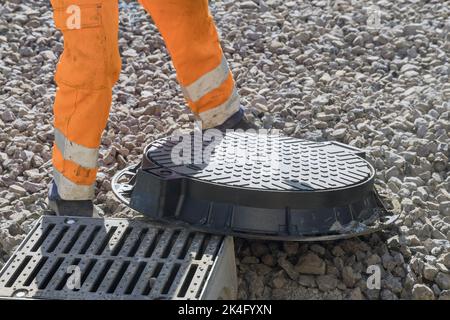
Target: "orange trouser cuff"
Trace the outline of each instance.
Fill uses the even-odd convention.
[[[77,184],[82,185],[91,185],[95,183],[97,168],[85,168],[70,160],[64,159],[61,152],[55,144],[53,147],[52,159],[54,168],[59,171],[62,175],[71,181]]]

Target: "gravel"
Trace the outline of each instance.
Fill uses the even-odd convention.
[[[266,128],[276,128],[291,136],[317,141],[335,140],[365,149],[369,160],[377,170],[376,184],[382,194],[401,203],[401,216],[393,227],[385,231],[356,239],[319,243],[291,243],[236,240],[240,299],[450,299],[450,191],[449,164],[450,66],[448,58],[450,49],[450,7],[443,1],[373,1],[380,11],[369,9],[365,1],[291,1],[271,0],[237,1],[213,1],[211,8],[220,32],[224,51],[234,75],[248,117]],[[0,266],[7,260],[43,210],[47,184],[51,180],[52,107],[55,91],[53,76],[56,62],[63,48],[60,33],[54,27],[48,0],[11,0],[0,3],[0,235]],[[173,68],[162,40],[151,20],[135,1],[121,1],[120,24],[120,47],[123,65],[119,83],[115,86],[110,120],[104,134],[100,153],[97,203],[107,216],[132,217],[133,213],[114,199],[109,183],[111,176],[127,164],[137,162],[145,145],[179,128],[191,128],[194,118],[185,105]],[[378,273],[381,278],[380,287],[367,287]],[[379,273],[368,272],[368,266],[378,266]]]
[[[297,272],[302,274],[323,275],[326,273],[326,265],[324,260],[323,260],[317,255],[313,253],[307,253],[299,258],[296,268]]]
[[[434,300],[435,298],[434,291],[427,286],[422,284],[415,284],[412,290],[413,298],[416,300]]]

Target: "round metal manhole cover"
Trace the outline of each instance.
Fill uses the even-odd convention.
[[[341,149],[333,151],[332,146],[329,142],[314,142],[276,135],[241,133],[234,132],[225,134],[221,139],[218,135],[215,140],[187,135],[176,138],[170,137],[156,141],[148,147],[146,155],[151,162],[181,175],[206,182],[217,184],[223,186],[247,188],[268,191],[316,191],[343,188],[367,181],[374,172],[365,160],[351,152],[346,152]]]

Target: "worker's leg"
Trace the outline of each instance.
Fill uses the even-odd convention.
[[[53,148],[53,160],[54,178],[59,196],[64,200],[86,200],[94,198],[94,188],[97,169],[98,150],[102,134],[107,122],[112,96],[112,88],[119,76],[121,66],[118,48],[118,0],[51,0],[54,12],[54,19],[56,27],[62,31],[64,39],[64,50],[57,67],[55,78],[58,88],[56,94],[54,105],[55,142]]]
[[[239,97],[235,87],[234,81],[222,51],[214,23],[208,8],[208,0],[138,0],[150,14],[163,37],[177,72],[177,77],[189,105],[193,112],[201,118],[204,128],[208,128],[218,126],[239,110]]]

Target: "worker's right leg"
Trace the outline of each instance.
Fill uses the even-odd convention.
[[[54,12],[55,26],[62,31],[64,39],[64,51],[57,66],[55,80],[58,85],[54,105],[55,142],[53,148],[53,183],[49,193],[49,200],[51,208],[61,215],[88,215],[92,210],[92,202],[97,169],[97,158],[102,133],[106,125],[111,104],[112,88],[119,76],[121,66],[118,45],[118,0],[51,0]]]
[[[212,17],[208,7],[208,0],[138,0],[151,16],[163,37],[177,73],[177,77],[189,106],[193,112],[201,120],[203,129],[213,128],[222,129],[240,128],[244,129],[250,128],[250,124],[243,122],[243,110],[240,106],[240,101],[233,77],[227,63],[221,47],[218,34]]]

